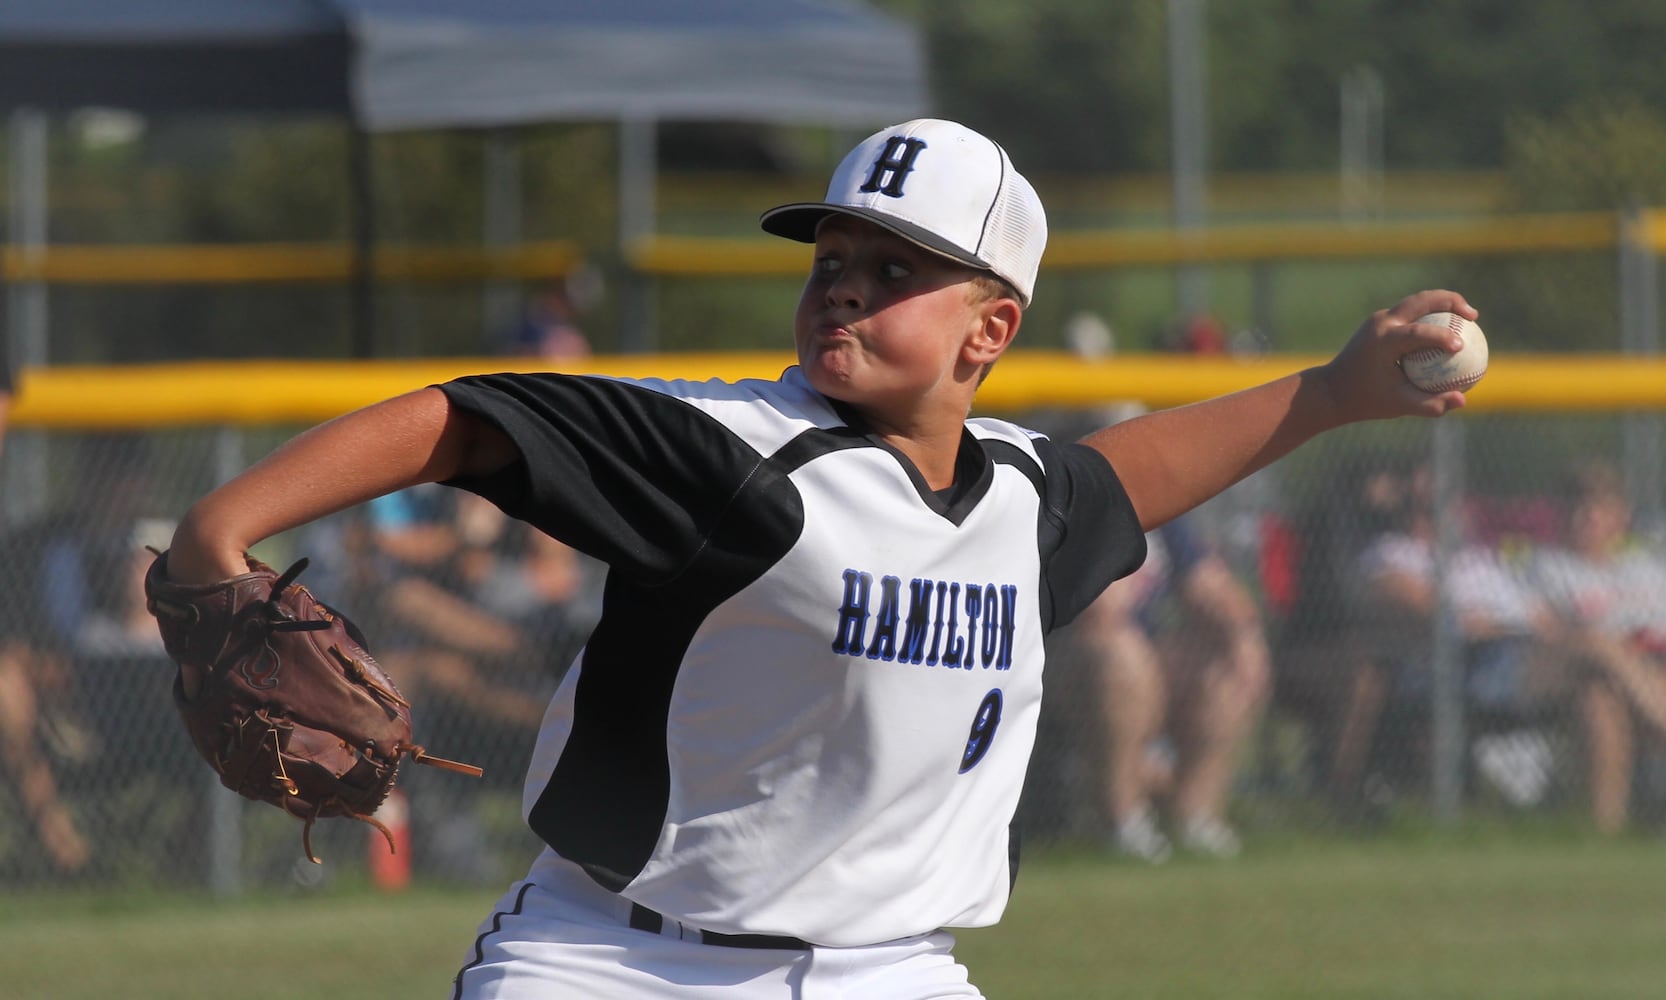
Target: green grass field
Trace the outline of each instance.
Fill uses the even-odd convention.
[[[1443,835],[1354,842],[1284,842],[1259,846],[1232,864],[1182,860],[1157,870],[1059,852],[1028,858],[1013,905],[1001,927],[962,933],[959,953],[986,994],[997,1000],[1105,998],[1417,998],[1578,998],[1659,998],[1666,989],[1666,844],[1640,837],[1604,843],[1573,834],[1526,837]],[[12,1000],[144,1000],[440,997],[495,893],[417,889],[394,895],[341,888],[219,902],[198,898],[12,893],[0,899],[0,994]]]

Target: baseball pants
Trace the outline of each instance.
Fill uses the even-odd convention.
[[[659,917],[596,885],[575,866],[552,865],[546,855],[531,880],[514,883],[483,922],[454,984],[453,1000],[829,1000],[981,1000],[982,994],[968,981],[967,972],[952,956],[953,936],[945,931],[863,947],[768,947],[712,942],[725,939]]]

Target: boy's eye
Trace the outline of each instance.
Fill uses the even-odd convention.
[[[870,267],[877,278],[883,281],[892,282],[906,280],[914,274],[914,268],[904,261],[878,261],[865,266]],[[813,266],[816,273],[825,277],[835,276],[850,268],[851,264],[842,256],[835,254],[823,254],[815,257]]]

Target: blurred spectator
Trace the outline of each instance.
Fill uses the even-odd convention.
[[[543,699],[518,697],[501,684],[492,667],[524,665],[519,657],[531,644],[522,625],[494,613],[476,600],[464,569],[477,580],[495,573],[486,559],[492,540],[465,528],[460,513],[469,508],[461,493],[430,484],[382,497],[363,508],[364,524],[353,528],[359,557],[353,574],[357,580],[350,616],[360,619],[375,645],[375,654],[402,684],[416,688],[428,699],[436,692],[504,723],[535,726],[542,717]]]
[[[1666,560],[1631,535],[1631,510],[1618,469],[1602,461],[1579,467],[1569,479],[1565,545],[1540,553],[1533,561],[1533,579],[1554,617],[1558,650],[1583,672],[1578,708],[1586,730],[1589,790],[1594,823],[1605,832],[1618,832],[1628,824],[1636,766],[1644,747],[1657,752],[1666,741]]]
[[[1550,646],[1549,624],[1541,602],[1521,574],[1492,545],[1464,538],[1444,562],[1444,587],[1458,635],[1464,709],[1471,726],[1484,734],[1474,745],[1479,769],[1511,801],[1521,806],[1537,803],[1550,785],[1550,744],[1530,725],[1567,695],[1565,665]],[[1431,473],[1424,465],[1407,474],[1395,523],[1369,542],[1359,556],[1354,583],[1355,620],[1362,642],[1360,669],[1373,679],[1356,685],[1345,725],[1359,738],[1347,769],[1335,775],[1340,792],[1355,778],[1386,711],[1398,709],[1416,723],[1399,731],[1400,770],[1409,764],[1424,765],[1425,727],[1430,705],[1436,616],[1442,599]]]
[[[1072,314],[1064,323],[1062,337],[1065,346],[1083,360],[1098,360],[1114,355],[1117,347],[1116,332],[1104,318],[1094,312],[1083,310]]]
[[[490,502],[474,494],[466,493],[457,496],[457,525],[464,548],[457,562],[458,583],[473,602],[521,631],[523,648],[530,647],[552,676],[564,671],[597,615],[589,565],[573,548],[508,516]]]
[[[1104,801],[1117,851],[1157,864],[1168,858],[1171,843],[1160,827],[1155,799],[1166,798],[1166,812],[1182,848],[1214,857],[1232,857],[1240,851],[1239,837],[1226,820],[1226,808],[1244,740],[1259,721],[1271,680],[1267,646],[1256,602],[1219,555],[1199,538],[1189,518],[1181,518],[1148,535],[1149,555],[1139,572],[1113,585],[1086,611],[1072,633],[1094,660],[1105,723]]]
[[[588,630],[587,577],[576,553],[469,493],[428,484],[383,497],[328,525],[335,537],[314,536],[308,550],[348,554],[352,558],[325,566],[316,582],[323,592],[344,594],[341,609],[365,629],[374,654],[420,709],[424,741],[486,768],[484,783],[426,783],[409,787],[415,862],[431,875],[462,881],[482,881],[500,878],[475,806],[481,789],[519,780],[525,760],[503,758],[506,750],[518,753],[524,744],[504,738],[508,730],[537,730],[551,692]]]
[[[1231,344],[1226,328],[1216,316],[1206,310],[1184,316],[1161,334],[1157,346],[1163,352],[1211,356],[1230,354]]]
[[[577,322],[578,307],[566,281],[546,286],[533,299],[522,322],[508,333],[502,346],[502,352],[509,355],[553,359],[570,359],[586,357],[591,353],[590,341]]]
[[[22,804],[21,811],[57,870],[74,874],[87,866],[92,850],[61,795],[55,761],[67,755],[85,759],[94,751],[85,728],[62,714],[59,706],[68,700],[69,669],[61,652],[38,645],[9,626],[0,641],[0,770]]]
[[[1090,662],[1102,717],[1103,767],[1099,769],[1103,812],[1112,829],[1111,845],[1119,852],[1156,864],[1166,860],[1173,849],[1163,818],[1186,850],[1215,857],[1234,857],[1241,849],[1240,839],[1227,820],[1227,804],[1245,740],[1260,721],[1270,691],[1271,673],[1265,628],[1255,598],[1235,576],[1223,554],[1200,538],[1194,513],[1147,534],[1148,556],[1140,570],[1110,587],[1060,637]],[[1157,350],[1216,356],[1231,350],[1225,328],[1212,313],[1201,312],[1183,317],[1155,338]],[[1077,355],[1091,360],[1115,349],[1115,336],[1103,321],[1086,312],[1072,317],[1063,334]],[[1141,404],[1125,401],[1088,418],[1088,426],[1114,423],[1143,411]],[[1062,419],[1053,436],[1068,437],[1078,416]]]
[[[1594,823],[1607,832],[1624,827],[1641,743],[1658,744],[1666,733],[1666,562],[1629,536],[1630,512],[1616,470],[1601,462],[1580,469],[1568,491],[1566,542],[1506,557],[1496,545],[1466,536],[1444,562],[1444,584],[1460,642],[1465,712],[1475,766],[1514,805],[1540,802],[1552,780],[1552,748],[1540,730],[1574,705],[1587,750],[1586,775]],[[1377,807],[1396,779],[1425,775],[1437,588],[1436,529],[1428,469],[1383,467],[1359,494],[1367,513],[1354,524],[1375,526],[1368,539],[1350,543],[1352,571],[1323,576],[1319,583],[1333,598],[1306,606],[1324,608],[1331,638],[1311,645],[1326,654],[1308,673],[1333,669],[1342,685],[1328,737],[1327,787],[1337,803],[1348,809]],[[1299,607],[1289,629],[1295,636],[1322,634],[1327,624],[1300,618]]]
[[[111,657],[134,656],[166,657],[166,651],[155,619],[147,609],[143,583],[145,575],[155,557],[151,550],[165,550],[174,532],[175,522],[165,519],[141,518],[134,523],[125,551],[111,553],[112,569],[118,573],[117,584],[104,603],[88,608],[76,632],[74,646],[78,655]]]
[[[1346,814],[1371,805],[1375,790],[1366,787],[1363,779],[1375,725],[1384,697],[1384,676],[1367,655],[1358,613],[1356,573],[1362,555],[1369,543],[1399,525],[1408,483],[1404,463],[1378,454],[1360,454],[1343,463],[1335,475],[1336,492],[1318,495],[1298,507],[1274,535],[1285,540],[1283,565],[1272,575],[1294,577],[1282,585],[1287,592],[1276,635],[1274,702],[1300,719],[1307,729],[1313,775]]]
[[[0,597],[0,766],[15,785],[38,837],[60,871],[75,872],[87,867],[92,851],[62,796],[61,775],[66,768],[94,763],[109,740],[113,716],[100,708],[120,704],[127,691],[112,693],[80,676],[85,641],[105,633],[106,616],[131,614],[135,529],[149,496],[149,456],[142,439],[129,435],[95,436],[84,441],[71,504],[10,529],[0,544],[6,590]],[[152,688],[165,692],[165,679],[154,675]],[[154,621],[145,621],[146,631],[155,637]]]

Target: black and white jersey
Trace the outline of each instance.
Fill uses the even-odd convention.
[[[530,765],[523,806],[530,826],[558,856],[581,865],[599,884],[684,923],[717,932],[790,935],[830,946],[864,945],[954,926],[991,925],[1005,908],[1017,857],[1011,828],[1037,727],[1046,631],[1063,624],[1144,557],[1144,538],[1126,494],[1103,456],[1081,445],[1061,445],[1001,420],[967,421],[952,492],[934,494],[909,460],[864,429],[855,412],[816,393],[795,367],[777,381],[683,382],[547,374],[468,377],[442,386],[453,404],[503,428],[525,459],[490,477],[453,483],[610,565],[600,621],[552,700]]]

